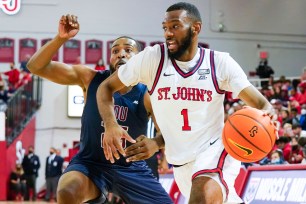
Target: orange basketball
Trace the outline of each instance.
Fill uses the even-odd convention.
[[[245,162],[255,162],[260,160],[264,158],[271,150],[275,142],[276,138],[276,134],[274,125],[271,121],[270,116],[263,116],[263,111],[250,107],[246,107],[236,112],[228,118],[225,124],[223,131],[222,138],[225,149],[231,156],[240,161]]]

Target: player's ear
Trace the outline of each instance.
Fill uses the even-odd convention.
[[[192,28],[192,34],[194,35],[198,34],[197,35],[200,33],[202,25],[202,23],[198,21],[197,21],[193,23]]]

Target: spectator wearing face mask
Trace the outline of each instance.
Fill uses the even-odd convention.
[[[288,164],[288,162],[286,162],[284,158],[283,151],[280,149],[276,149],[271,152],[270,156],[268,156],[263,159],[258,163],[261,165],[275,165],[284,164]]]
[[[256,75],[258,75],[260,79],[266,79],[271,77],[274,73],[274,71],[271,66],[268,65],[268,60],[266,59],[262,59],[259,64],[257,68],[256,69]],[[261,86],[264,87],[268,87],[269,83],[269,81],[261,81]]]
[[[278,140],[276,140],[274,150],[280,149],[281,150],[282,150],[284,160],[288,162],[290,157],[291,149],[290,141],[290,137],[284,136],[280,136]]]
[[[53,147],[51,147],[50,150],[50,155],[47,157],[46,162],[46,169],[45,173],[46,179],[46,192],[45,201],[50,201],[51,195],[52,194],[54,199],[56,200],[56,195],[58,182],[60,177],[62,173],[62,169],[64,160],[61,156],[57,155],[57,150]]]
[[[299,104],[301,105],[306,104],[306,82],[300,82],[302,83],[298,84],[298,88],[299,88],[301,94],[299,99],[298,100]]]
[[[286,164],[286,161],[284,159],[282,150],[278,149],[274,150],[273,150],[271,154],[270,164],[269,162],[269,164],[273,165]]]
[[[28,154],[24,156],[22,164],[25,173],[26,185],[27,189],[26,193],[25,200],[29,200],[30,198],[30,191],[32,191],[31,197],[33,201],[36,200],[36,180],[38,176],[38,171],[40,167],[40,160],[38,156],[34,153],[34,147],[32,146],[31,145],[28,149]]]

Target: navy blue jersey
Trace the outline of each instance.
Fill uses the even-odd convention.
[[[108,71],[103,71],[97,73],[89,85],[87,92],[87,97],[83,112],[80,144],[80,151],[76,156],[78,159],[85,160],[92,162],[105,163],[110,164],[110,162],[105,158],[103,150],[101,146],[101,136],[104,132],[103,122],[99,113],[96,98],[96,93],[99,86],[111,73]],[[146,86],[142,84],[138,84],[132,88],[129,92],[123,95],[116,93],[113,96],[115,101],[115,105],[114,109],[118,123],[135,139],[142,134],[146,134],[148,118],[143,102],[143,97],[147,90]],[[121,159],[115,162],[117,164],[127,165],[127,164],[122,156]],[[123,146],[130,145],[123,141],[122,141]]]
[[[105,199],[108,192],[113,192],[119,195],[125,203],[136,204],[144,203],[161,204],[168,204],[173,203],[169,196],[165,190],[153,175],[151,169],[150,170],[144,161],[126,163],[124,158],[122,157],[112,165],[105,157],[101,144],[101,136],[104,131],[103,123],[99,114],[96,99],[96,91],[101,82],[105,80],[110,75],[110,71],[103,71],[97,73],[89,85],[87,92],[87,100],[83,110],[80,147],[80,151],[70,162],[64,173],[72,171],[76,171],[80,172],[92,180],[102,193],[100,198],[89,203],[101,203],[100,199]],[[135,140],[140,134],[146,134],[148,119],[147,114],[143,102],[143,97],[147,90],[146,85],[138,84],[127,93],[123,95],[116,93],[113,96],[115,101],[115,105],[114,109],[118,123],[124,127]],[[127,145],[123,140],[123,146]]]

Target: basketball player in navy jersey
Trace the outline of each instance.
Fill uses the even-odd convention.
[[[133,162],[126,162],[125,157],[117,158],[119,160],[110,162],[105,158],[102,147],[101,142],[105,130],[104,124],[99,115],[96,98],[96,91],[101,82],[110,76],[110,74],[116,70],[138,52],[139,48],[138,44],[134,39],[127,37],[121,37],[115,40],[112,46],[110,64],[111,72],[107,71],[97,71],[84,65],[70,65],[59,62],[51,61],[52,57],[59,49],[62,45],[77,34],[79,30],[79,25],[76,16],[72,15],[61,16],[59,23],[59,31],[55,38],[38,50],[32,57],[27,65],[29,69],[32,73],[59,84],[68,85],[78,85],[82,88],[86,102],[83,110],[80,145],[80,150],[70,163],[61,177],[59,182],[57,194],[57,202],[61,204],[77,204],[85,202],[90,203],[105,203],[108,192],[112,192],[120,196],[125,203],[135,204],[148,203],[159,204],[172,203],[171,199],[161,185],[153,175],[151,170],[147,166],[145,161]],[[122,139],[121,143],[124,147],[136,141],[141,141],[143,152],[147,155],[152,155],[159,149],[158,144],[161,143],[158,138],[154,139],[136,138],[147,133],[148,114],[152,114],[150,102],[146,86],[142,84],[135,84],[137,85],[124,88],[113,95],[113,99],[115,103],[114,109],[119,124],[133,136]]]
[[[135,153],[139,148],[134,148],[138,143],[132,145],[126,151],[121,147],[120,138],[128,138],[128,133],[117,124],[112,98],[112,94],[121,88],[142,82],[148,86],[152,105],[157,123],[164,138],[166,159],[174,166],[174,176],[180,190],[188,200],[190,204],[208,203],[217,204],[225,202],[234,203],[242,203],[233,186],[240,169],[241,163],[230,156],[224,149],[221,136],[224,123],[224,111],[223,104],[225,91],[233,92],[233,96],[241,98],[247,105],[263,110],[267,113],[272,113],[273,109],[271,105],[266,99],[247,79],[246,75],[236,61],[227,53],[205,49],[198,46],[198,36],[201,30],[202,22],[198,9],[190,3],[180,2],[169,7],[166,11],[162,25],[166,42],[162,44],[147,48],[143,51],[136,55],[100,85],[97,92],[98,106],[100,113],[103,118],[106,131],[103,138],[104,153],[108,159],[119,158],[119,154],[130,155],[131,151]],[[137,160],[137,155],[128,160]]]

